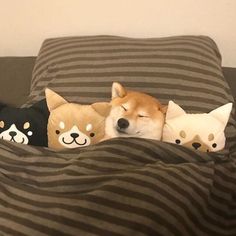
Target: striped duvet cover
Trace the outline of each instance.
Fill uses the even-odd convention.
[[[232,236],[236,235],[236,164],[227,153],[214,153],[208,154],[191,151],[180,146],[150,140],[136,139],[118,139],[109,140],[94,146],[70,151],[54,152],[47,149],[38,148],[1,141],[0,176],[0,232],[4,235],[60,235],[77,236],[98,235],[103,236],[140,235],[223,235]]]

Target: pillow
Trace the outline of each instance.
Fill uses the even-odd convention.
[[[91,105],[81,105],[72,103],[68,103],[66,100],[56,93],[49,89],[46,89],[46,99],[49,111],[50,111],[47,128],[48,132],[48,144],[49,148],[60,149],[82,147],[97,143],[104,138],[105,132],[105,117],[109,114],[110,108],[110,104],[105,102],[101,103],[95,103]]]
[[[168,105],[165,122],[163,130],[163,134],[162,141],[174,143],[186,146],[196,150],[207,152],[215,152],[223,149],[225,145],[225,137],[224,130],[227,124],[232,108],[232,103],[229,103],[220,107],[219,107],[208,113],[196,114],[188,114],[179,106],[172,101],[170,101]]]
[[[47,146],[47,124],[49,113],[45,99],[44,99],[27,108],[17,108],[9,106],[2,104],[0,106],[0,138],[5,140],[10,141],[17,143],[34,145],[39,146]]]
[[[33,73],[30,96],[27,105],[44,98],[44,89],[48,87],[59,93],[69,101],[77,102],[83,104],[89,104],[100,101],[110,101],[110,90],[113,82],[116,81],[122,84],[128,89],[147,93],[159,99],[162,104],[168,104],[168,100],[173,100],[181,106],[187,113],[205,113],[227,103],[234,101],[228,85],[222,74],[220,53],[214,41],[210,38],[206,36],[178,36],[162,38],[131,38],[115,36],[83,36],[79,37],[70,37],[47,39],[43,43],[36,61]],[[226,147],[236,152],[236,134],[235,121],[231,115],[225,132],[227,140]]]

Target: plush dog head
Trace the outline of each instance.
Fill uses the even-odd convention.
[[[112,98],[111,102],[112,108],[110,114],[106,120],[106,135],[109,137],[135,137],[155,139],[160,140],[164,123],[164,118],[165,108],[158,100],[151,96],[143,93],[132,91],[127,91],[121,84],[114,82],[112,86]]]
[[[0,109],[0,138],[6,140],[14,142],[23,144],[27,144],[39,146],[47,146],[47,122],[49,114],[47,107],[46,101],[45,99],[41,101],[28,108],[16,108],[1,104]]]
[[[208,113],[198,114],[187,114],[181,107],[174,103],[175,102],[170,101],[168,107],[166,115],[166,119],[165,124],[163,130],[163,141],[174,143],[186,146],[194,149],[206,152],[213,152],[218,151],[223,149],[225,145],[225,137],[224,130],[227,124],[230,114],[232,107],[232,103],[229,103],[214,110]]]
[[[45,90],[47,103],[50,113],[48,121],[48,146],[52,148],[58,149],[69,148],[84,147],[98,142],[104,137],[105,119],[111,109],[109,103],[95,103],[91,105],[82,105],[71,103],[69,103],[63,98],[56,93],[49,89]]]

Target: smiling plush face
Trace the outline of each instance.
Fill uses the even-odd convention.
[[[91,105],[82,105],[71,103],[69,103],[63,98],[51,90],[46,89],[46,96],[48,107],[50,111],[50,115],[48,121],[48,146],[52,148],[58,149],[71,148],[84,147],[98,142],[104,137],[105,117],[110,111],[110,105],[107,103],[95,103]]]
[[[232,103],[229,103],[214,110],[208,113],[198,114],[187,114],[181,107],[174,103],[175,102],[170,101],[168,107],[166,115],[166,119],[165,124],[163,130],[163,136],[162,140],[164,141],[186,146],[193,149],[205,152],[213,152],[218,151],[223,149],[225,145],[225,136],[224,131],[228,121],[230,113],[232,109]]]
[[[47,146],[47,121],[49,113],[47,107],[46,102],[47,101],[43,100],[39,102],[28,108],[16,108],[7,106],[3,106],[0,110],[0,138],[5,140],[14,142],[22,144],[27,144],[39,146]]]
[[[106,121],[106,133],[108,137],[135,137],[155,139],[160,140],[164,123],[164,118],[165,108],[159,102],[159,101],[147,94],[133,91],[127,91],[121,84],[117,83],[113,83],[112,88],[112,99],[111,103],[112,107],[110,114]]]
[[[15,124],[11,124],[6,127],[7,125],[5,126],[5,123],[2,119],[0,122],[0,129],[4,130],[4,126],[6,129],[6,130],[1,132],[0,137],[1,138],[5,140],[23,144],[28,144],[29,142],[30,137],[33,135],[33,131],[30,128],[30,123],[27,121],[20,124],[18,122],[18,129]]]

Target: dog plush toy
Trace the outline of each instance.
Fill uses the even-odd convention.
[[[49,113],[45,99],[36,103],[28,108],[16,108],[3,104],[0,105],[0,138],[6,140],[11,141],[17,143],[33,145],[38,146],[47,146],[48,141],[47,138],[47,124]]]
[[[110,107],[109,103],[102,102],[89,105],[82,105],[68,102],[62,97],[56,93],[49,89],[45,90],[47,104],[49,109],[50,113],[48,121],[48,145],[50,148],[59,149],[69,148],[84,147],[93,144],[97,143],[103,139],[105,132],[105,119],[110,111]]]
[[[197,114],[187,114],[180,106],[176,104],[172,101],[170,101],[167,110],[165,124],[163,130],[163,135],[162,140],[168,142],[174,143],[182,145],[198,150],[206,152],[213,152],[218,151],[223,149],[225,145],[225,136],[224,131],[228,121],[232,108],[232,102],[217,108],[209,113]]]

